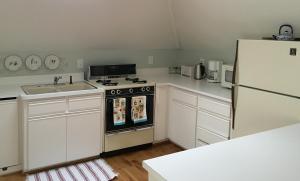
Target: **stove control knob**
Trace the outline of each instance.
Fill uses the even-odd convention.
[[[117,90],[116,93],[119,94],[121,93],[121,90]]]
[[[112,90],[110,91],[111,95],[115,95],[116,91],[114,90]]]
[[[129,89],[129,93],[133,93],[134,90],[131,88]]]
[[[146,87],[146,91],[150,91],[150,87]]]
[[[143,93],[145,91],[145,87],[142,87],[141,90]]]

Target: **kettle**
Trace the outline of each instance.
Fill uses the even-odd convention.
[[[279,29],[279,35],[273,35],[273,39],[278,40],[286,41],[290,41],[294,40],[293,29],[293,27],[292,26],[288,24],[283,24],[285,25],[281,25]]]
[[[195,65],[194,70],[194,79],[199,80],[204,79],[206,77],[205,66],[204,67],[203,63],[199,63]]]

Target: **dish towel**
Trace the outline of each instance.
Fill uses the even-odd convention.
[[[132,106],[131,117],[134,123],[135,124],[147,121],[146,105],[146,101],[147,97],[145,96],[139,96],[135,97],[132,97],[131,106]]]
[[[117,126],[124,125],[125,123],[125,118],[126,102],[126,98],[117,98],[113,100],[113,117],[114,125]]]

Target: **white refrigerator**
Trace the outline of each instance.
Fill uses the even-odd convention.
[[[290,41],[253,40],[238,40],[237,45],[236,58],[233,75],[232,101],[233,115],[231,134],[231,138],[234,138],[251,134],[292,124],[300,122],[300,42]]]

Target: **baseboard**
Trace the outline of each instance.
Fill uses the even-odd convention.
[[[21,165],[17,165],[15,166],[7,167],[7,169],[5,170],[1,169],[0,172],[0,176],[5,175],[12,174],[18,172],[20,172],[22,170],[22,166]]]

